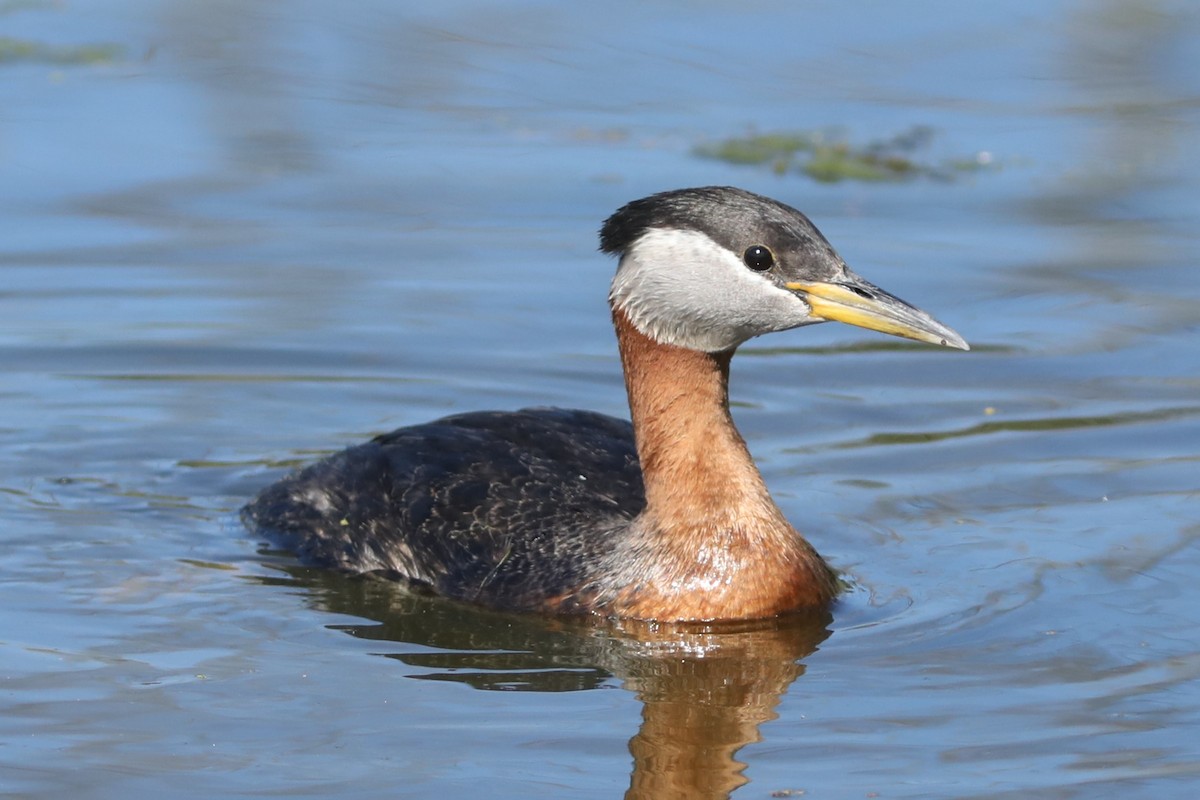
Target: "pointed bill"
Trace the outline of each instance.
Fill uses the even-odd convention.
[[[923,342],[966,350],[971,348],[957,332],[933,319],[930,315],[873,285],[848,271],[844,279],[834,282],[787,282],[786,287],[800,295],[811,308],[814,316]]]

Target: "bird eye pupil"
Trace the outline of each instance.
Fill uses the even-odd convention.
[[[774,258],[772,253],[767,247],[760,245],[748,247],[743,256],[744,263],[750,268],[756,271],[764,271],[770,268],[774,262]]]

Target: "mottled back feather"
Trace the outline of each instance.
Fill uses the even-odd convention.
[[[311,564],[359,572],[380,572],[430,586],[440,594],[499,607],[532,608],[587,586],[593,569],[612,548],[612,531],[625,527],[645,506],[643,483],[630,423],[603,415],[579,410],[527,409],[518,412],[470,412],[395,431],[328,457],[265,489],[242,513],[249,527]]]

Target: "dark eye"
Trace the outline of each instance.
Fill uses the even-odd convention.
[[[755,245],[748,248],[743,255],[744,262],[749,268],[760,272],[770,269],[774,263],[774,257],[771,251],[766,246],[760,245]]]

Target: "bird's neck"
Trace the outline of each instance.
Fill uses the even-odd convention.
[[[732,420],[728,403],[728,381],[732,350],[708,353],[656,342],[636,328],[619,307],[613,312],[648,505],[636,525],[638,551],[654,552],[656,564],[636,564],[639,602],[676,605],[679,618],[762,616],[801,606],[821,605],[833,594],[832,575],[816,553],[794,530],[777,507]],[[640,613],[635,609],[631,616],[668,616],[664,612]],[[664,591],[692,598],[672,600]]]
[[[771,503],[765,484],[731,418],[728,405],[728,380],[732,351],[707,353],[656,342],[639,331],[619,308],[614,318],[641,467],[643,472],[648,507],[658,515],[681,519],[697,516],[725,516],[746,503]]]

